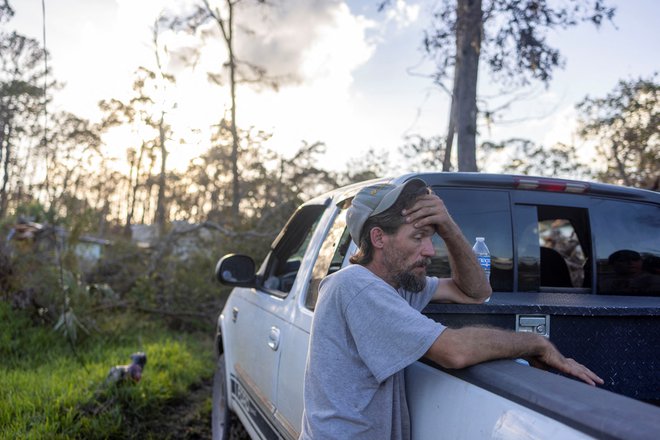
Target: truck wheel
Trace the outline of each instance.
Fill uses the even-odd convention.
[[[232,416],[228,406],[228,396],[226,378],[226,369],[224,357],[222,353],[218,358],[213,380],[212,397],[212,438],[215,440],[228,440],[230,435]]]

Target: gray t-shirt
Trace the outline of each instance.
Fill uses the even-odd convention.
[[[363,266],[351,265],[323,279],[319,289],[319,296],[311,331],[304,386],[304,407],[301,439],[409,439],[410,425],[406,400],[403,369],[423,356],[445,327],[419,313],[430,300],[438,284],[438,278],[428,277],[425,289],[418,293],[396,290]]]

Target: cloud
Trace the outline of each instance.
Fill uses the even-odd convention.
[[[404,0],[397,0],[394,4],[387,9],[387,19],[396,23],[399,28],[404,28],[409,26],[417,21],[419,17],[420,8],[420,4],[409,4]]]
[[[345,2],[311,1],[301,0],[292,4],[290,14],[283,10],[281,16],[270,16],[278,21],[277,29],[271,28],[263,46],[257,45],[252,53],[269,72],[286,73],[295,76],[298,82],[285,84],[278,93],[266,91],[258,94],[244,89],[242,107],[250,110],[242,114],[254,125],[272,131],[274,135],[269,144],[273,148],[288,155],[300,146],[303,139],[312,142],[319,140],[327,142],[328,146],[345,144],[345,132],[355,133],[354,140],[361,131],[354,110],[354,92],[352,88],[356,71],[370,60],[375,50],[375,43],[369,39],[368,33],[376,24],[362,16],[352,14]]]
[[[374,52],[374,41],[368,41],[367,32],[375,27],[374,23],[362,16],[352,14],[346,2],[337,0],[289,0],[262,4],[255,1],[238,2],[234,10],[234,30],[233,41],[234,53],[240,64],[239,72],[244,80],[256,78],[249,66],[262,70],[268,79],[276,79],[281,84],[314,81],[320,77],[341,76],[367,62]],[[168,67],[177,73],[184,67],[180,60],[185,56],[200,53],[196,67],[200,72],[219,72],[227,57],[227,49],[217,22],[211,21],[202,26],[201,31],[205,37],[203,41],[187,38],[184,32],[164,32],[160,41],[167,46],[169,54]],[[216,1],[224,20],[229,15],[222,7],[223,1]],[[184,13],[180,2],[175,4],[178,8],[175,12]],[[196,3],[187,1],[188,8]],[[167,11],[175,11],[169,6]]]
[[[313,0],[290,0],[268,6],[259,5],[243,11],[243,19],[239,19],[237,38],[237,54],[241,59],[264,68],[269,75],[289,78],[293,80],[305,82],[321,77],[335,76],[354,69],[368,60],[373,52],[373,48],[366,39],[366,32],[374,24],[363,17],[352,14],[344,1]]]

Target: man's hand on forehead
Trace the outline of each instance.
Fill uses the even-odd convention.
[[[406,222],[412,224],[417,228],[421,228],[428,225],[432,226],[441,235],[448,227],[453,222],[442,200],[435,194],[429,191],[429,193],[418,197],[412,207],[408,209],[404,209],[402,213],[406,218]]]

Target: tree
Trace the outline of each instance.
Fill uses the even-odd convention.
[[[591,177],[590,169],[580,161],[574,145],[559,143],[549,148],[536,144],[528,139],[512,138],[499,143],[484,143],[481,147],[485,153],[498,153],[498,159],[504,162],[502,168],[504,173],[580,179]]]
[[[326,153],[325,146],[322,142],[310,143],[303,141],[302,145],[294,155],[288,158],[277,155],[274,159],[278,166],[273,170],[274,185],[268,185],[270,190],[267,199],[270,203],[270,214],[277,214],[279,219],[286,220],[296,208],[306,200],[337,187],[337,180],[333,174],[319,167],[318,156]]]
[[[389,154],[387,151],[377,150],[371,147],[367,152],[355,158],[349,160],[344,171],[338,174],[337,179],[339,185],[346,185],[372,179],[381,178],[385,176],[397,173],[392,164],[389,158]]]
[[[138,139],[139,147],[133,146],[127,150],[127,158],[130,168],[128,179],[129,188],[127,192],[126,229],[127,234],[133,222],[139,190],[141,190],[143,220],[149,214],[162,229],[166,220],[165,203],[167,181],[166,176],[166,162],[168,154],[166,143],[172,136],[172,130],[166,119],[170,107],[166,101],[167,87],[175,82],[174,77],[162,71],[159,64],[159,71],[155,72],[142,66],[136,71],[133,87],[134,93],[127,102],[116,99],[101,101],[99,105],[105,116],[102,124],[105,130],[120,126],[130,127]],[[158,189],[155,213],[150,212],[149,208],[153,197],[151,191],[154,181],[157,182]],[[157,179],[154,179],[154,167],[159,157],[160,169]]]
[[[171,131],[169,126],[165,120],[168,105],[164,102],[160,102],[160,114],[156,121],[152,121],[158,128],[158,147],[160,154],[160,168],[158,180],[158,192],[156,204],[155,223],[158,225],[159,233],[163,233],[167,217],[166,211],[167,167],[168,150],[166,146],[166,142]],[[159,53],[159,45],[158,41],[159,31],[158,27],[159,21],[155,21],[153,31],[153,42],[157,65],[157,78],[154,82],[155,92],[159,93],[161,101],[165,100],[169,86],[175,83],[174,75],[166,74],[162,65]]]
[[[37,118],[46,101],[43,87],[46,71],[42,67],[45,54],[37,41],[14,32],[8,33],[0,31],[0,168],[2,175],[0,186],[0,218],[6,215],[12,181],[12,172],[19,156],[18,148],[21,143],[29,145],[29,141],[38,135],[39,129]],[[14,13],[6,0],[0,7],[0,24],[10,20]]]
[[[222,64],[222,72],[209,72],[208,76],[211,82],[220,85],[228,81],[230,102],[229,115],[230,130],[232,137],[231,161],[232,189],[232,207],[231,216],[234,222],[238,224],[242,194],[239,175],[240,145],[239,126],[237,122],[237,88],[239,84],[264,85],[274,88],[278,87],[279,80],[268,76],[264,68],[252,62],[240,59],[237,55],[236,48],[237,29],[248,35],[252,34],[252,30],[238,24],[237,16],[240,6],[247,6],[251,4],[269,4],[264,0],[218,0],[212,4],[211,0],[200,0],[193,7],[191,12],[177,15],[165,15],[161,19],[170,29],[194,34],[203,40],[207,38],[215,38],[217,34],[209,31],[209,24],[216,26],[226,50],[226,59]],[[196,62],[191,60],[191,65]]]
[[[407,143],[400,148],[400,151],[410,166],[412,170],[418,171],[429,170],[436,170],[443,167],[443,152],[446,147],[446,140],[440,136],[436,136],[428,138],[419,135],[407,137]]]
[[[88,193],[93,181],[99,177],[94,171],[102,160],[100,136],[98,127],[86,120],[69,113],[58,113],[53,116],[53,126],[58,128],[49,132],[47,141],[49,156],[47,163],[47,174],[50,180],[50,185],[44,189],[49,201],[50,218],[73,218],[82,214],[82,210],[87,206]]]
[[[457,135],[458,157],[458,169],[462,171],[476,171],[477,99],[477,83],[480,59],[486,61],[495,80],[506,85],[522,85],[536,79],[546,84],[551,80],[553,71],[564,63],[560,53],[546,41],[546,32],[555,29],[566,29],[586,20],[598,26],[605,20],[611,20],[615,12],[614,8],[606,6],[605,0],[564,0],[551,6],[547,0],[442,0],[432,2],[434,6],[432,26],[425,32],[423,43],[425,52],[436,64],[436,70],[433,76],[436,83],[449,90],[444,84],[453,70],[453,84],[451,88],[451,105],[445,152],[444,169],[449,170],[451,149],[455,131]],[[380,2],[381,9],[389,4],[391,0]]]
[[[192,162],[183,180],[177,187],[178,201],[186,201],[184,207],[180,206],[177,212],[180,216],[187,210],[194,215],[188,219],[196,222],[213,221],[221,224],[225,227],[231,222],[233,209],[232,179],[234,134],[229,120],[225,118],[215,125],[210,140],[210,148],[203,154]],[[262,153],[252,164],[249,160],[251,151],[255,150],[255,154],[261,150],[261,143],[268,137],[264,133],[238,129],[236,133],[240,142],[239,147],[242,152],[235,166],[243,171],[243,187],[254,173],[261,174],[259,167],[265,160]],[[234,226],[239,226],[234,222]]]
[[[606,169],[598,175],[602,181],[658,190],[660,183],[660,89],[655,73],[651,78],[626,81],[620,81],[613,91],[603,98],[586,98],[576,106],[581,113],[580,135],[586,139],[596,141],[596,150],[606,161]]]

